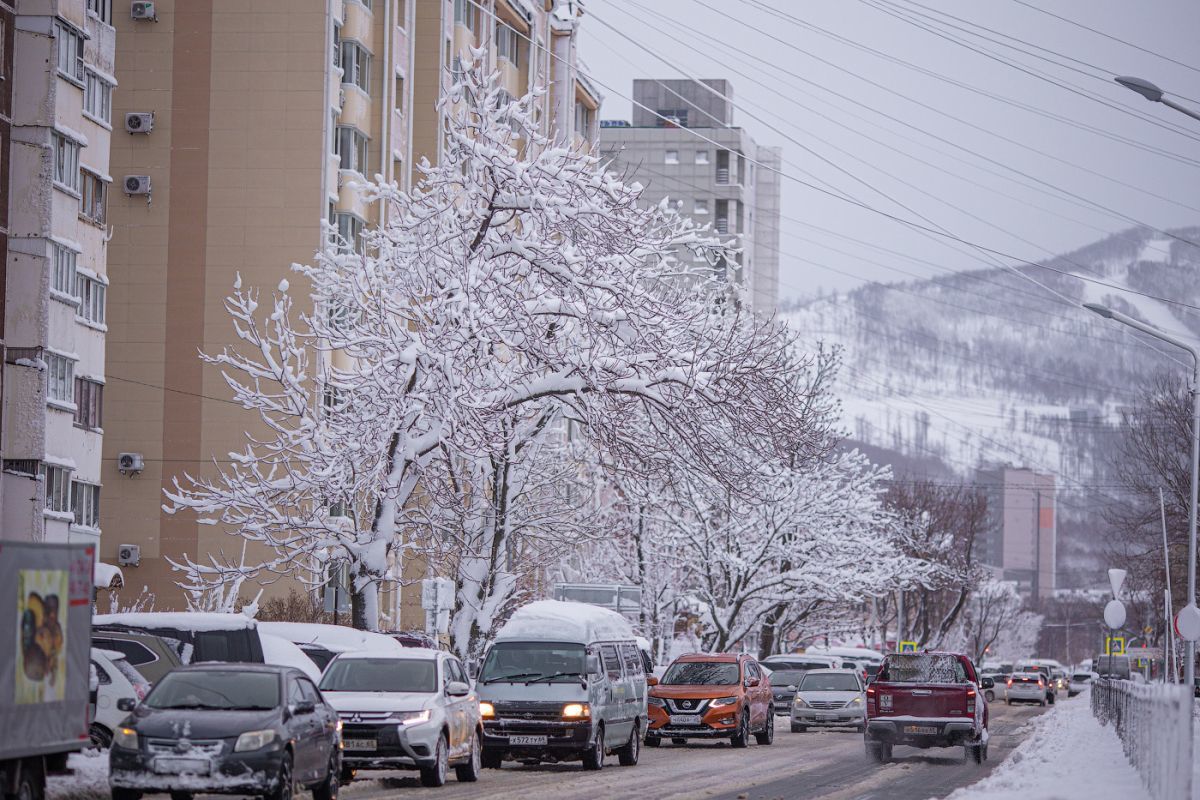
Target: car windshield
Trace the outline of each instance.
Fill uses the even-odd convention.
[[[954,655],[932,654],[898,654],[890,656],[885,663],[883,679],[889,682],[908,683],[959,683],[966,682],[966,673],[958,659]]]
[[[763,665],[774,670],[794,670],[805,671],[815,669],[827,669],[831,666],[828,662],[812,661],[800,659],[780,659],[763,662]]]
[[[737,685],[739,677],[738,664],[731,662],[703,661],[688,661],[673,663],[664,674],[661,684],[666,685]]]
[[[1088,673],[1077,673],[1072,676],[1071,680],[1078,683],[1089,682],[1093,677]]]
[[[436,661],[429,659],[351,658],[332,661],[320,681],[320,689],[325,692],[420,692],[431,693],[436,691]]]
[[[278,707],[280,700],[279,675],[273,672],[210,670],[173,671],[160,679],[146,699],[146,706],[157,709],[172,709],[263,710]]]
[[[786,686],[798,684],[805,673],[803,670],[787,669],[772,672],[769,679],[772,686]]]
[[[806,692],[821,691],[858,691],[859,687],[856,676],[848,674],[817,674],[805,674],[803,681],[798,687],[798,691]]]
[[[543,683],[577,683],[586,671],[586,649],[582,644],[547,642],[498,642],[490,648],[479,675],[479,682],[483,684],[509,681],[526,683],[536,680]]]

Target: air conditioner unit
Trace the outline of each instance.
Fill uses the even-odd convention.
[[[142,20],[157,21],[155,6],[153,2],[149,2],[145,0],[135,0],[131,5],[131,17],[135,20]]]
[[[151,192],[151,181],[150,176],[140,175],[130,175],[124,177],[124,190],[127,195],[149,195]]]
[[[154,116],[153,112],[132,112],[125,115],[125,128],[127,132],[134,134],[148,134],[152,131],[154,124]]]
[[[119,547],[117,560],[119,566],[138,566],[140,563],[140,546],[132,544],[122,544]]]
[[[120,453],[118,456],[118,466],[119,472],[123,475],[130,473],[138,474],[142,472],[144,468],[144,459],[142,454],[138,453]]]

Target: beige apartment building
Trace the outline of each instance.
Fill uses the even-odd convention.
[[[155,0],[152,19],[134,19],[125,8],[115,21],[121,47],[117,49],[111,174],[124,185],[133,180],[148,193],[113,205],[110,222],[109,395],[105,418],[103,552],[110,560],[125,552],[123,603],[132,602],[145,586],[160,611],[185,607],[169,559],[241,556],[240,541],[187,515],[162,512],[163,491],[178,474],[211,474],[230,451],[241,449],[252,415],[233,403],[219,371],[199,362],[197,351],[214,352],[234,343],[232,324],[222,305],[236,278],[269,292],[286,276],[298,291],[292,262],[310,262],[318,248],[329,246],[322,224],[326,220],[350,243],[381,217],[380,204],[368,202],[358,184],[378,174],[407,188],[422,157],[437,161],[441,139],[436,100],[471,43],[488,46],[491,66],[500,70],[512,95],[538,84],[551,86],[540,112],[547,127],[568,140],[594,141],[600,99],[576,68],[577,3],[554,0]],[[424,627],[418,590],[387,588],[381,607],[393,626]],[[407,577],[423,577],[421,564],[397,565]],[[281,581],[269,585],[268,593],[285,593],[297,584]]]

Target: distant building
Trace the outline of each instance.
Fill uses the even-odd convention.
[[[980,562],[991,569],[996,578],[1017,582],[1018,590],[1023,597],[1037,601],[1051,597],[1056,587],[1057,546],[1056,535],[1056,477],[1027,469],[1004,466],[978,470],[974,480],[984,488],[988,502],[988,521],[982,540],[976,544]]]
[[[744,286],[753,309],[772,314],[778,306],[780,185],[781,150],[759,146],[745,129],[733,125],[732,84],[721,78],[701,81],[638,79],[633,84],[634,111],[632,123],[606,120],[600,127],[600,150],[614,171],[646,186],[644,200],[655,204],[667,197],[676,209],[701,224],[706,224],[740,250],[733,262],[713,265],[721,276]]]

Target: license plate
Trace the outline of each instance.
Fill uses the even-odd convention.
[[[543,746],[547,744],[548,740],[547,736],[535,736],[529,735],[523,736],[517,735],[513,735],[508,737],[510,745],[527,746]]]
[[[701,723],[701,715],[695,714],[690,715],[670,715],[670,723],[677,725],[697,725]]]
[[[154,760],[154,771],[163,774],[183,774],[208,775],[211,769],[211,763],[208,759],[159,757]]]
[[[831,721],[837,719],[837,715],[825,713],[818,713],[815,718],[819,721]]]
[[[921,734],[934,735],[937,733],[937,728],[933,726],[904,726],[904,733],[923,735]]]
[[[377,749],[377,742],[373,739],[347,739],[343,741],[345,750],[369,751],[373,751]]]

